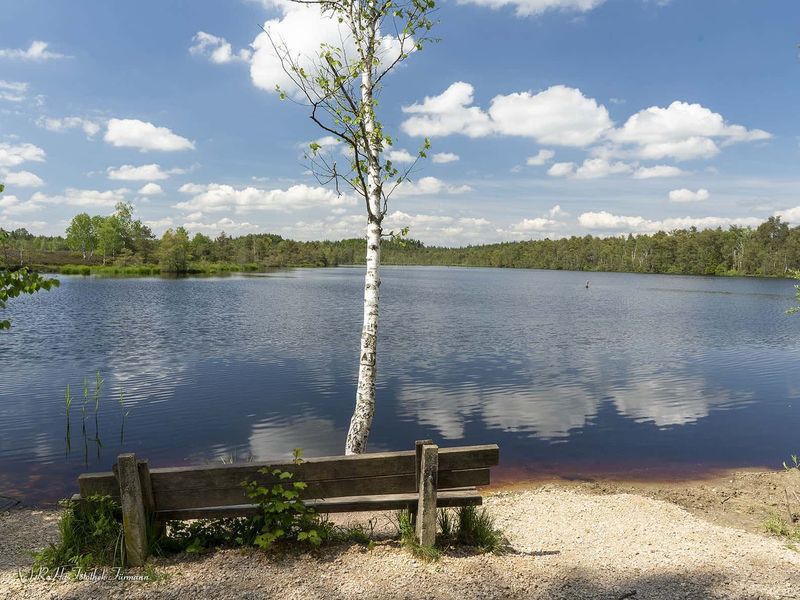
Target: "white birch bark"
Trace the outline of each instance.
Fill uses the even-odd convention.
[[[366,135],[368,170],[368,215],[365,282],[364,283],[364,309],[359,358],[359,367],[355,406],[346,440],[345,453],[349,455],[365,452],[375,409],[375,386],[377,370],[377,344],[379,308],[381,224],[382,219],[381,206],[382,197],[379,164],[380,142],[373,137],[375,126],[372,106],[373,98],[372,65],[371,53],[368,53],[368,58],[365,62],[361,86],[362,106],[366,107],[364,113],[364,127]],[[365,36],[369,39],[374,39],[374,31],[372,36]]]

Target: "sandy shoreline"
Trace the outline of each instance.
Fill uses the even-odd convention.
[[[327,598],[331,599],[370,598],[612,598],[800,598],[800,550],[782,539],[763,533],[763,521],[772,512],[780,512],[785,488],[800,490],[800,473],[739,471],[707,479],[680,482],[576,481],[519,482],[487,490],[486,505],[508,537],[512,551],[502,556],[477,556],[451,551],[435,564],[417,561],[390,539],[383,537],[372,551],[356,545],[333,547],[292,556],[272,556],[257,552],[225,550],[198,557],[179,556],[152,561],[164,579],[154,582],[21,583],[16,575],[17,568],[29,565],[28,551],[43,545],[56,535],[57,512],[51,509],[19,508],[0,514],[0,593],[14,598]],[[388,515],[379,515],[388,533]]]

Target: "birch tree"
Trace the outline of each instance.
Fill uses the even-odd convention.
[[[303,57],[293,53],[290,46],[267,28],[263,28],[291,84],[287,89],[275,86],[281,98],[308,106],[310,119],[329,136],[339,141],[347,151],[344,165],[317,142],[310,144],[306,157],[320,185],[333,185],[340,194],[343,189],[362,199],[366,210],[366,270],[364,284],[363,322],[360,344],[355,406],[346,440],[345,454],[357,454],[365,451],[374,415],[379,307],[381,239],[404,232],[384,232],[383,224],[390,195],[409,175],[417,160],[425,157],[430,142],[426,139],[413,164],[401,173],[383,153],[393,142],[378,118],[377,109],[383,82],[389,73],[431,41],[432,14],[435,9],[435,0],[292,0],[297,3],[316,7],[323,15],[339,23],[340,44],[321,43],[316,57]]]

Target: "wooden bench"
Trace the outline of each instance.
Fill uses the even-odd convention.
[[[499,464],[499,446],[493,445],[440,448],[430,440],[417,441],[415,450],[305,459],[299,465],[292,462],[258,462],[170,468],[150,468],[147,460],[138,460],[134,454],[120,454],[112,472],[81,474],[78,479],[80,493],[72,497],[77,501],[95,494],[112,496],[121,502],[128,563],[134,566],[142,565],[147,557],[147,522],[151,518],[158,522],[181,520],[249,516],[256,515],[258,507],[251,503],[242,485],[243,481],[257,481],[262,485],[276,483],[274,476],[258,473],[264,466],[293,473],[293,481],[302,481],[308,485],[301,495],[304,502],[324,513],[407,509],[415,514],[416,532],[420,543],[431,546],[435,541],[437,507],[456,507],[482,504],[482,499],[476,487],[490,484],[490,467]]]

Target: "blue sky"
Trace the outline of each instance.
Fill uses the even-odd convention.
[[[411,226],[411,235],[426,242],[452,245],[592,233],[600,235],[737,224],[756,224],[774,213],[800,225],[800,119],[797,108],[800,97],[800,6],[796,1],[706,0],[473,0],[441,3],[435,33],[442,41],[410,59],[386,81],[378,115],[395,138],[396,159],[416,152],[426,135],[432,139],[432,154],[413,174],[414,181],[391,200],[388,226]],[[7,185],[0,202],[0,228],[24,226],[37,233],[61,233],[75,213],[108,214],[117,200],[132,201],[138,215],[158,232],[180,225],[209,234],[271,232],[298,239],[335,239],[363,234],[362,204],[321,187],[306,171],[301,146],[324,135],[307,119],[307,109],[279,100],[272,90],[279,77],[258,25],[275,28],[297,52],[310,52],[325,29],[316,13],[280,0],[133,2],[19,0],[5,3],[0,16],[0,177]]]

